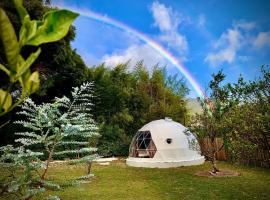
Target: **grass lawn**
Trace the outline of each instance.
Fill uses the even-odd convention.
[[[198,177],[193,174],[197,171],[210,169],[210,165],[206,163],[200,166],[183,167],[168,169],[154,169],[127,167],[123,161],[116,161],[107,166],[101,166],[95,163],[92,168],[95,176],[91,182],[82,184],[79,186],[70,186],[63,188],[63,190],[49,193],[58,195],[65,200],[86,200],[90,199],[105,200],[123,199],[138,200],[150,200],[188,199],[251,199],[270,199],[270,169],[253,168],[233,165],[223,162],[219,163],[220,168],[232,169],[241,173],[241,177],[218,177],[214,178],[204,177]],[[71,179],[76,176],[82,176],[86,169],[83,165],[73,166],[62,164],[57,164],[50,169],[48,178],[56,180],[60,182]]]

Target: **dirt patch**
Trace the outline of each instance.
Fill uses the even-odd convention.
[[[212,173],[211,171],[199,171],[194,174],[198,176],[209,177],[235,177],[240,176],[240,173],[239,172],[231,171],[233,170],[224,169],[222,170],[221,171],[216,173]]]

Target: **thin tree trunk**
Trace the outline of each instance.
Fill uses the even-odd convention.
[[[79,150],[81,149],[78,149],[77,152],[77,159],[80,159],[80,154]]]
[[[215,137],[212,137],[211,140],[212,151],[212,155],[210,156],[212,156],[211,161],[212,166],[212,170],[211,172],[215,174],[215,173],[219,172],[219,170],[217,166],[216,159],[217,152],[220,150],[216,148],[215,143]]]
[[[87,175],[89,175],[91,173],[92,161],[90,161],[88,162]]]
[[[49,167],[50,162],[52,158],[53,152],[53,148],[50,152],[49,150],[49,155],[47,160],[46,163],[45,169],[41,177],[42,182],[44,180]]]
[[[216,174],[216,173],[220,171],[217,166],[216,159],[216,153],[217,153],[216,151],[213,155],[211,162],[212,164],[212,173]]]

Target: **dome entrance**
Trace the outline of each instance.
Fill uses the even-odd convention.
[[[153,158],[157,150],[155,145],[152,139],[150,131],[138,131],[134,137],[131,144],[129,152],[129,156],[131,157],[144,158]]]

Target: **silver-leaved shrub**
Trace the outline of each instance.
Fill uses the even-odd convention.
[[[77,158],[70,161],[72,164],[81,163],[88,163],[88,172],[86,176],[78,177],[79,180],[89,178],[93,176],[90,172],[89,167],[91,164],[92,160],[96,158],[96,147],[91,145],[95,139],[96,140],[99,135],[97,125],[93,119],[91,112],[93,96],[93,83],[86,83],[78,87],[73,88],[71,99],[65,96],[61,98],[55,98],[54,103],[44,103],[40,105],[36,105],[31,99],[27,99],[21,106],[22,110],[18,114],[25,120],[20,120],[15,122],[23,127],[23,131],[15,134],[20,137],[14,141],[19,142],[21,150],[12,154],[17,159],[8,159],[6,154],[2,154],[1,165],[5,165],[8,163],[14,163],[15,166],[20,166],[22,167],[31,174],[32,171],[39,171],[38,176],[35,176],[35,184],[32,184],[37,188],[48,188],[57,189],[61,187],[54,183],[46,181],[46,177],[50,164],[55,157],[60,155],[64,158]],[[5,191],[7,194],[10,188],[16,187],[12,184],[18,184],[11,179],[6,179],[7,183],[3,183],[3,187],[6,187]],[[41,155],[46,156],[45,163],[34,168],[27,166],[31,163],[40,163],[38,157]],[[23,164],[21,158],[28,159],[28,164]],[[14,148],[10,146],[2,148],[3,152],[8,151],[4,148]],[[26,187],[28,194],[32,187]],[[31,157],[27,157],[25,153],[31,153]],[[32,178],[29,176],[27,181],[31,182]]]

